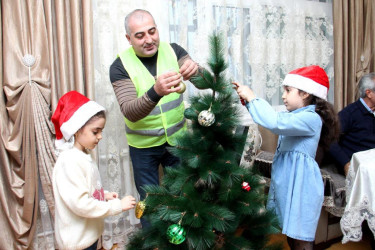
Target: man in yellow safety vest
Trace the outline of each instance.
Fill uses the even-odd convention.
[[[128,14],[125,20],[126,37],[131,47],[120,53],[110,68],[110,79],[122,112],[125,118],[126,134],[129,146],[136,186],[142,201],[145,197],[145,193],[142,187],[149,184],[159,185],[158,169],[159,165],[172,167],[179,163],[179,159],[168,152],[167,147],[175,145],[175,140],[186,128],[182,93],[181,79],[188,80],[200,71],[198,64],[194,62],[183,48],[174,43],[160,42],[158,30],[152,15],[146,10],[137,9]],[[143,226],[147,226],[147,222],[141,219]]]

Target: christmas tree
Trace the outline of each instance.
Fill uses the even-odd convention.
[[[143,212],[140,206],[145,206],[143,217],[150,222],[151,226],[143,229],[136,233],[127,247],[129,249],[268,249],[280,247],[268,245],[270,234],[279,232],[275,215],[265,209],[266,197],[260,176],[255,174],[252,170],[241,167],[239,162],[243,149],[243,145],[246,135],[235,133],[236,128],[239,124],[240,116],[238,105],[238,98],[233,89],[231,82],[226,79],[224,71],[228,68],[224,58],[222,43],[219,35],[211,35],[210,40],[210,56],[208,60],[208,67],[211,71],[205,70],[193,79],[196,86],[203,89],[211,89],[212,93],[195,96],[190,98],[191,106],[185,110],[185,117],[190,120],[186,133],[178,139],[177,146],[171,149],[172,153],[180,158],[180,165],[176,168],[167,168],[160,186],[146,186],[147,198],[138,205],[137,213]]]

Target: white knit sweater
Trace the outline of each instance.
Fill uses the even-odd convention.
[[[55,202],[55,235],[57,244],[59,249],[83,249],[88,247],[98,240],[103,231],[105,217],[118,214],[122,212],[121,201],[118,199],[108,201],[104,201],[104,194],[100,179],[99,172],[97,167],[91,156],[73,147],[73,148],[62,152],[58,158],[53,171],[53,187]]]

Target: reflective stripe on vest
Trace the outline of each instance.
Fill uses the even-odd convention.
[[[177,93],[172,93],[161,98],[157,105],[146,117],[136,122],[132,122],[125,118],[126,128],[126,134],[129,145],[139,148],[146,148],[161,145],[167,142],[171,145],[175,145],[174,139],[186,128],[185,119],[183,115],[184,110],[183,97]],[[155,83],[155,79],[149,72],[136,55],[132,47],[122,52],[119,56],[135,87],[137,92],[137,97],[143,96]],[[167,43],[160,42],[158,50],[157,67],[157,76],[169,70],[175,70],[177,73],[179,69],[176,55],[171,46]]]
[[[165,130],[164,128],[151,130],[133,130],[129,128],[129,127],[125,125],[126,131],[129,134],[133,134],[149,136],[161,136],[165,134]],[[172,126],[167,129],[167,136],[171,136],[178,131],[184,127],[185,123],[185,119],[183,119],[183,120],[176,124]]]
[[[177,107],[181,104],[183,100],[183,96],[181,94],[179,98],[173,101],[166,103],[162,104],[161,106],[161,110],[163,110],[163,112],[166,112],[173,109]],[[156,106],[150,113],[149,115],[157,115],[161,113],[159,106]]]

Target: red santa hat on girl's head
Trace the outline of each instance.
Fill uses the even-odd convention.
[[[294,70],[287,74],[284,80],[282,85],[284,85],[296,88],[325,100],[327,100],[327,95],[329,88],[329,80],[327,75],[325,71],[320,67],[316,65],[311,65],[313,66],[304,67]]]
[[[83,95],[75,91],[70,91],[62,96],[59,100],[57,107],[52,117],[52,121],[55,127],[56,139],[55,144],[57,149],[61,149],[65,143],[69,141],[74,134],[92,117],[99,112],[105,110],[104,107],[93,101],[92,101]]]

